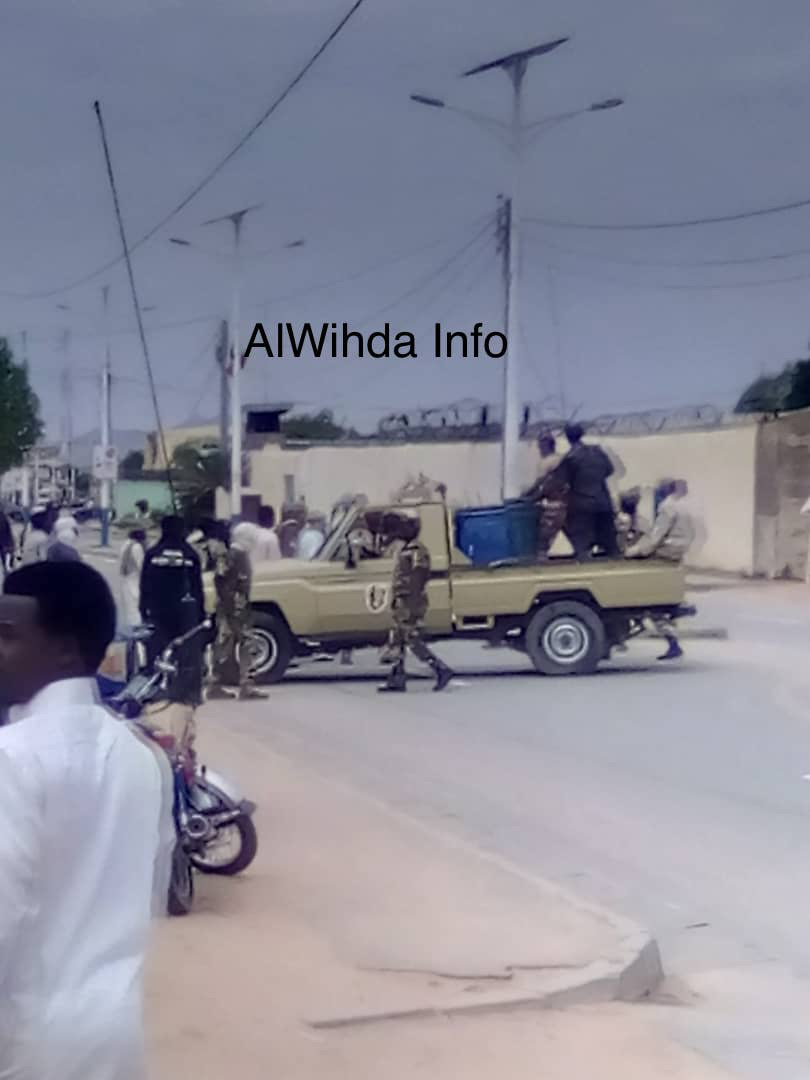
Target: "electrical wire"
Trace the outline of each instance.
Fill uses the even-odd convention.
[[[361,270],[326,281],[309,285],[286,295],[275,296],[264,301],[262,305],[254,306],[268,306],[301,298],[317,292],[324,291],[345,284],[351,283],[379,270],[395,265],[443,245],[455,236],[459,230],[454,230],[454,232],[419,248],[377,262]],[[490,220],[492,215],[488,214],[477,219],[465,227],[465,233],[471,228],[475,228]]]
[[[421,278],[403,294],[393,301],[380,308],[362,321],[357,328],[362,329],[375,321],[381,316],[398,307],[407,300],[421,292],[424,288],[443,274],[459,259],[478,243],[493,224],[493,218],[490,216],[482,227],[459,249],[432,271]]]
[[[304,297],[342,285],[351,283],[388,266],[392,266],[444,245],[457,234],[459,229],[454,232],[419,248],[379,261],[356,272],[336,278],[311,284],[293,292],[247,305],[247,310],[257,310]],[[150,334],[221,321],[219,316],[209,314],[189,317],[184,319],[150,324],[149,329]],[[102,332],[93,332],[74,336],[73,341],[89,341],[101,339],[105,336]],[[465,231],[491,221],[491,215],[487,214],[479,217],[465,227]],[[111,336],[127,336],[137,332],[137,326],[109,331]],[[29,336],[28,343],[51,344],[51,337]]]
[[[244,147],[270,118],[297,87],[361,7],[366,0],[356,0],[331,32],[271,104],[236,143],[175,206],[129,247],[130,254],[145,244],[195,199],[202,191]],[[41,299],[51,297],[88,283],[117,265],[124,259],[122,254],[93,271],[74,281],[54,289],[25,293],[18,293],[0,290],[0,295],[18,299]]]
[[[692,269],[760,264],[810,256],[810,249],[797,250],[790,252],[782,252],[759,256],[750,256],[735,258],[711,259],[688,261],[667,261],[625,258],[561,246],[544,239],[543,243],[555,252],[563,255],[595,261],[646,268],[677,269]]]
[[[93,105],[96,113],[117,224],[133,302],[141,345],[144,357],[161,449],[166,467],[166,477],[173,505],[176,509],[178,504],[172,476],[171,466],[166,446],[165,432],[163,427],[152,365],[145,333],[141,306],[139,301],[118,193],[100,104],[97,100]]]
[[[608,275],[602,275],[569,268],[557,262],[556,271],[567,276],[605,283],[619,284],[629,288],[638,288],[650,291],[673,292],[681,291],[694,292],[724,291],[751,288],[759,288],[810,280],[810,272],[780,277],[736,282],[721,282],[686,284],[682,283],[651,282],[647,278],[643,281],[635,281]]]
[[[767,207],[721,215],[671,221],[661,221],[641,223],[596,223],[538,218],[524,218],[525,221],[548,227],[590,231],[636,231],[676,229],[741,221],[779,214],[810,207],[810,197],[792,202]]]

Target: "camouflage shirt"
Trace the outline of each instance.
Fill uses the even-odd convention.
[[[248,608],[251,584],[251,565],[248,553],[237,546],[227,547],[225,543],[216,540],[209,543],[209,556],[213,566],[216,591],[219,606],[228,614],[238,614]]]
[[[403,610],[416,617],[422,617],[427,609],[427,584],[429,579],[431,564],[429,552],[422,542],[416,540],[406,543],[397,554],[394,570],[392,586],[392,608]]]

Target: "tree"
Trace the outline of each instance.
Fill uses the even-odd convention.
[[[0,337],[0,474],[22,463],[25,455],[42,436],[43,426],[40,416],[40,404],[30,385],[27,368],[15,362],[7,339]]]
[[[185,443],[175,448],[172,464],[172,477],[184,516],[189,520],[213,516],[215,511],[215,497],[217,488],[225,486],[227,469],[225,456],[220,450],[204,451],[193,443]]]
[[[800,359],[789,363],[780,373],[761,376],[754,380],[742,394],[735,408],[736,413],[757,413],[761,412],[774,413],[789,411],[810,407],[810,359]]]
[[[121,463],[120,471],[122,479],[133,480],[141,479],[144,470],[145,456],[143,452],[139,450],[132,450],[126,454]]]
[[[309,414],[302,414],[284,419],[281,423],[282,433],[288,437],[297,439],[319,441],[336,441],[343,438],[356,436],[356,432],[350,428],[346,428],[335,421],[333,412],[328,409],[324,409],[317,413]]]

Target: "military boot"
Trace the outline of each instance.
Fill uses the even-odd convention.
[[[405,692],[407,688],[407,678],[403,664],[396,664],[390,671],[385,683],[378,687],[378,692],[385,693],[392,693]]]
[[[672,636],[665,638],[668,642],[668,651],[657,658],[661,661],[666,661],[678,659],[683,656],[683,652],[677,639]]]
[[[434,666],[435,682],[433,688],[433,692],[440,692],[444,690],[455,676],[455,672],[445,664],[439,662]]]

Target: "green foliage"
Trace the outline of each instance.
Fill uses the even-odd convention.
[[[123,458],[120,468],[120,474],[122,479],[131,480],[137,480],[143,477],[145,457],[144,453],[139,450],[132,450]]]
[[[186,443],[177,447],[173,455],[172,476],[183,516],[188,520],[196,520],[202,517],[213,516],[215,507],[215,496],[217,488],[225,486],[227,467],[225,456],[219,450],[203,451],[193,443]]]
[[[39,402],[30,385],[27,370],[23,365],[15,363],[12,351],[6,339],[0,336],[0,474],[22,463],[25,454],[36,444],[43,432]]]
[[[348,437],[354,437],[356,433],[353,429],[344,427],[335,421],[333,412],[327,408],[316,413],[310,414],[303,414],[283,419],[281,423],[281,429],[283,434],[290,438],[318,441],[335,441]]]
[[[775,413],[800,409],[810,407],[810,359],[801,359],[788,364],[780,373],[760,376],[742,394],[735,408],[736,413]]]

